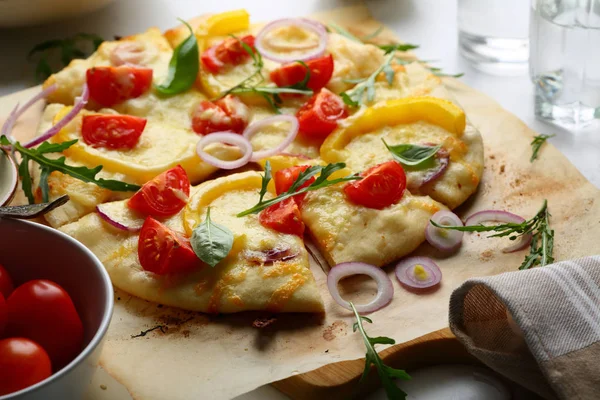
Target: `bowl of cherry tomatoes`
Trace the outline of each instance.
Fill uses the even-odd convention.
[[[77,241],[54,229],[40,224],[20,220],[0,219],[0,400],[29,400],[82,398],[95,373],[103,342],[112,314],[114,293],[109,277],[100,261],[90,251]]]

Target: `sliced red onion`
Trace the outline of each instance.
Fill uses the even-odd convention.
[[[96,210],[100,217],[109,224],[118,229],[130,232],[136,232],[140,231],[144,222],[144,218],[125,218],[116,214],[115,210],[111,210],[109,205],[110,203],[102,204],[96,206]],[[130,220],[126,223],[122,222],[123,219],[127,219]],[[126,208],[124,212],[129,212]]]
[[[197,153],[200,158],[206,162],[216,167],[223,169],[233,169],[238,168],[248,163],[253,153],[252,146],[248,139],[241,135],[230,132],[215,132],[204,136],[197,142]],[[227,161],[219,159],[205,152],[204,149],[208,144],[217,143],[233,145],[239,148],[243,153],[242,157],[234,161]]]
[[[243,135],[247,140],[249,140],[264,127],[272,125],[279,122],[289,122],[290,127],[284,140],[277,146],[271,149],[257,151],[253,152],[252,156],[249,160],[255,162],[265,158],[270,157],[279,153],[290,145],[296,137],[299,129],[299,123],[297,117],[290,115],[278,115],[276,116],[266,118],[251,124],[244,130]]]
[[[427,257],[410,257],[402,260],[398,263],[395,269],[395,273],[397,278],[401,284],[411,289],[427,289],[435,286],[440,283],[442,276],[442,272],[434,261]]]
[[[437,179],[445,172],[448,167],[449,163],[449,154],[447,150],[443,147],[438,150],[435,156],[435,166],[426,170],[422,171],[418,174],[414,174],[418,177],[411,179],[410,185],[409,189],[417,189],[423,186],[428,183]],[[428,144],[426,145],[436,146],[433,144]]]
[[[461,244],[465,232],[439,228],[429,222],[425,230],[425,235],[428,242],[433,246],[439,250],[449,252],[456,250]],[[445,226],[463,226],[462,222],[458,216],[450,211],[442,210],[434,214],[431,218],[437,224]]]
[[[465,222],[465,226],[481,225],[482,223],[491,221],[505,223],[511,223],[522,224],[525,220],[523,217],[506,211],[494,210],[484,210],[469,216]],[[517,238],[514,243],[502,250],[504,253],[508,253],[520,250],[528,246],[531,242],[533,234],[529,233],[528,234],[522,235]]]
[[[71,110],[55,125],[50,128],[45,132],[41,135],[34,139],[24,145],[25,148],[30,148],[35,146],[49,139],[55,135],[66,125],[72,120],[76,117],[76,116],[84,107],[86,105],[89,98],[89,90],[87,84],[83,84],[82,93],[80,97],[76,97],[74,104]]]
[[[298,252],[291,251],[291,247],[287,246],[285,247],[279,247],[271,249],[265,251],[261,251],[247,250],[243,252],[243,256],[247,259],[253,263],[259,264],[263,264],[267,265],[272,264],[277,261],[284,261],[292,259],[298,256]]]
[[[262,56],[276,62],[283,63],[287,63],[295,61],[306,61],[323,56],[327,45],[327,33],[325,27],[321,24],[301,18],[288,18],[276,20],[266,25],[257,35],[255,41],[255,47]],[[314,32],[318,36],[319,42],[315,48],[307,51],[301,56],[294,55],[292,56],[284,56],[271,52],[265,47],[263,42],[267,34],[274,29],[290,25],[295,26]]]
[[[6,138],[12,139],[11,133],[15,123],[21,115],[38,101],[46,97],[57,89],[57,85],[54,84],[47,87],[41,91],[33,97],[20,108],[18,103],[10,114],[0,130],[0,136],[3,135],[8,137]]]
[[[348,302],[341,297],[338,287],[339,281],[344,278],[355,275],[368,275],[376,281],[378,288],[376,296],[370,303],[358,305],[354,306],[359,313],[370,313],[378,310],[390,303],[392,299],[394,291],[392,283],[387,274],[380,268],[369,264],[358,262],[346,262],[338,264],[331,269],[328,274],[327,281],[328,288],[333,299],[341,306],[349,310],[352,310]]]

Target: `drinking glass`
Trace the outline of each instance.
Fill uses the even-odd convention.
[[[586,126],[593,122],[595,118],[600,118],[600,0],[532,0],[530,35],[531,44],[530,61],[530,75],[535,87],[535,112],[538,117],[570,129]]]
[[[529,55],[528,38],[529,14],[530,7],[528,0],[458,0],[458,16],[459,46],[461,54],[472,63],[474,67],[485,72],[497,75],[525,75],[527,71],[527,63]]]

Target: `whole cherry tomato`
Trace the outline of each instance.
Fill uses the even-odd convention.
[[[7,336],[28,338],[41,345],[46,351],[50,357],[54,370],[57,371],[76,357],[82,349],[83,335],[83,328],[81,320],[69,295],[60,285],[48,280],[32,280],[16,288],[7,300],[8,314]]]
[[[0,293],[4,296],[5,300],[12,292],[14,288],[14,286],[11,278],[7,270],[0,264]]]
[[[1,292],[0,295],[0,337],[2,337],[2,335],[6,326],[8,317],[8,314],[6,302],[4,297]]]
[[[51,375],[52,371],[51,366],[51,362],[47,353],[40,345],[28,339],[22,338],[8,338],[0,341],[0,396],[21,390],[45,379]]]

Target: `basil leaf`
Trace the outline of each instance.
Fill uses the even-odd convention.
[[[424,146],[408,144],[388,145],[383,138],[382,141],[398,162],[407,166],[418,167],[424,167],[427,161],[433,157],[441,147],[441,145],[433,146]]]
[[[207,210],[206,218],[204,222],[194,229],[190,241],[193,249],[199,259],[213,267],[214,267],[230,253],[233,243],[233,233],[226,227],[212,222],[210,216],[210,206]]]
[[[164,83],[155,87],[158,92],[164,95],[172,95],[180,93],[191,88],[195,81],[199,70],[199,51],[196,38],[192,28],[186,21],[179,20],[188,27],[190,34],[186,40],[176,47],[171,58],[169,65],[168,75]]]

